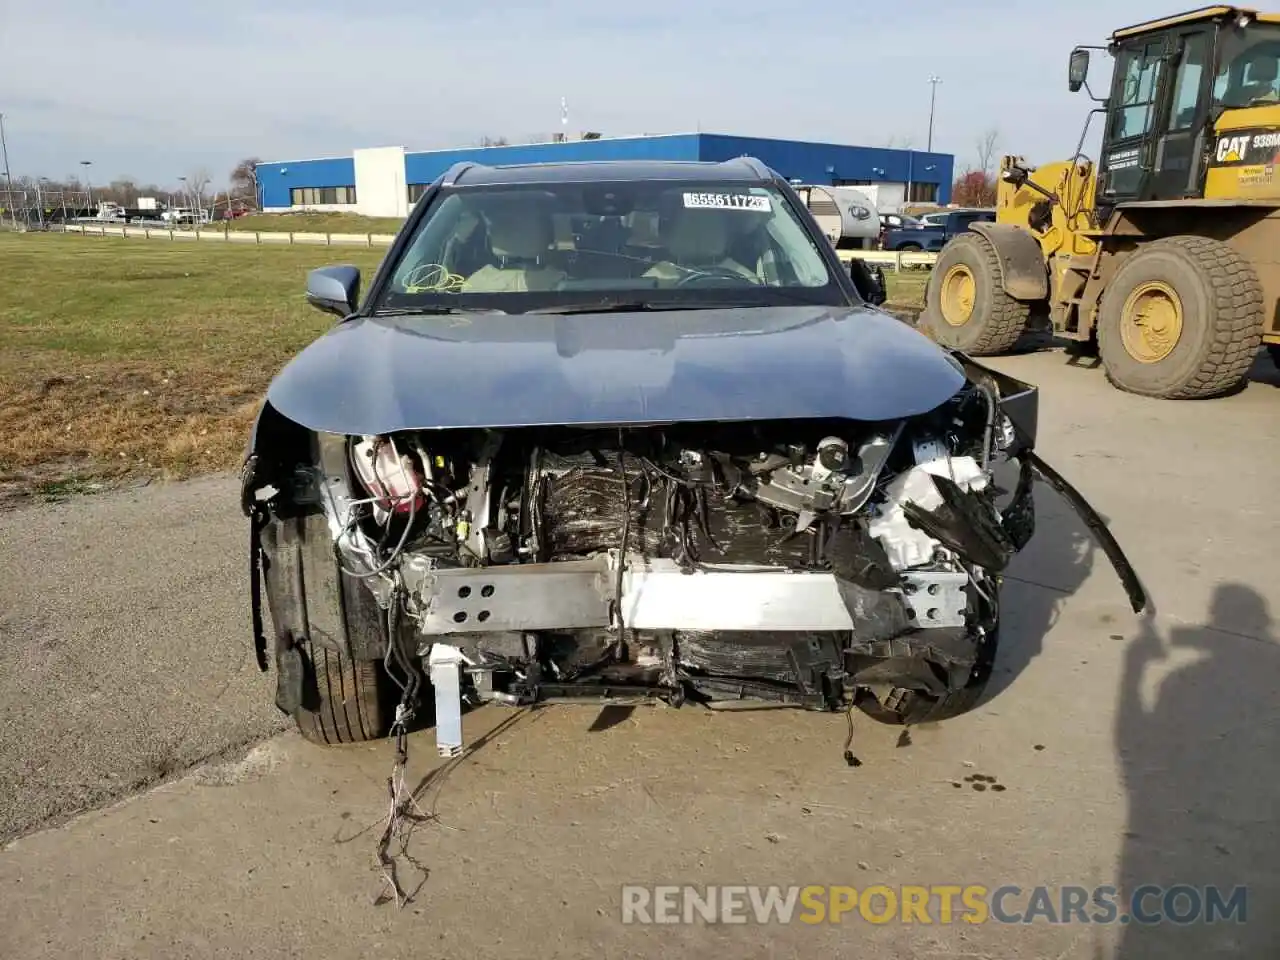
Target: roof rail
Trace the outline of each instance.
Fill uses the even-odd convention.
[[[480,165],[474,162],[468,161],[460,161],[450,166],[443,176],[441,183],[442,186],[450,186],[456,183],[469,170]]]
[[[757,176],[762,179],[773,179],[774,175],[772,171],[761,161],[754,157],[744,155],[736,159],[736,161],[746,166]],[[728,162],[736,162],[734,161],[725,161]]]

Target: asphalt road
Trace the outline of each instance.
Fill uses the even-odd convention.
[[[1053,958],[1271,957],[1280,936],[1280,834],[1274,819],[1280,749],[1276,552],[1280,376],[1263,360],[1250,390],[1216,402],[1166,403],[1117,394],[1096,371],[1068,368],[1059,353],[1004,358],[995,364],[1042,386],[1041,451],[1106,515],[1156,600],[1158,616],[1144,623],[1130,612],[1118,581],[1067,507],[1041,487],[1038,536],[1017,561],[1005,592],[1005,645],[989,701],[974,713],[898,741],[897,731],[858,719],[855,769],[841,762],[844,718],[777,710],[745,713],[557,707],[521,714],[488,707],[466,718],[473,753],[442,769],[428,732],[411,738],[408,777],[433,819],[413,832],[401,876],[417,893],[407,908],[372,904],[382,885],[372,860],[392,757],[386,744],[325,751],[279,731],[269,684],[251,663],[243,583],[243,528],[225,477],[23,509],[0,515],[0,834],[25,834],[0,851],[0,957],[628,956],[669,955]],[[1248,887],[1246,923],[939,923],[870,923],[855,910],[836,925],[622,925],[620,885],[626,884],[1018,885],[1007,909],[1025,912],[1034,886],[1082,885]],[[128,800],[57,824],[67,813],[133,794]],[[198,759],[229,757],[174,777]]]

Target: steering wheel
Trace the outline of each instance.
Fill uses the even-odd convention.
[[[695,285],[699,282],[705,280],[728,280],[739,284],[745,281],[753,285],[760,285],[760,281],[754,278],[746,277],[735,271],[721,267],[712,267],[705,269],[696,269],[690,268],[690,273],[676,282],[674,287],[682,287]]]

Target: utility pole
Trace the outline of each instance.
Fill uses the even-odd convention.
[[[3,160],[7,191],[7,200],[6,205],[9,209],[11,219],[15,228],[17,224],[16,215],[13,209],[13,189],[7,153],[7,147],[4,134],[4,115],[0,113],[0,153],[3,153]]]
[[[927,152],[932,152],[932,143],[933,135],[937,85],[943,81],[940,78],[933,74],[928,80],[931,86],[931,100],[929,120],[927,148]]]

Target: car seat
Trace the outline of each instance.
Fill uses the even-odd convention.
[[[643,276],[671,282],[678,281],[700,270],[730,271],[758,284],[758,274],[727,255],[735,233],[726,217],[750,215],[703,209],[679,209],[667,221],[663,230],[667,260],[656,263]]]
[[[564,272],[548,265],[547,259],[554,236],[550,215],[536,204],[512,203],[495,206],[487,215],[489,244],[497,262],[484,266],[468,277],[461,287],[461,293],[505,293],[554,290],[565,277]]]

